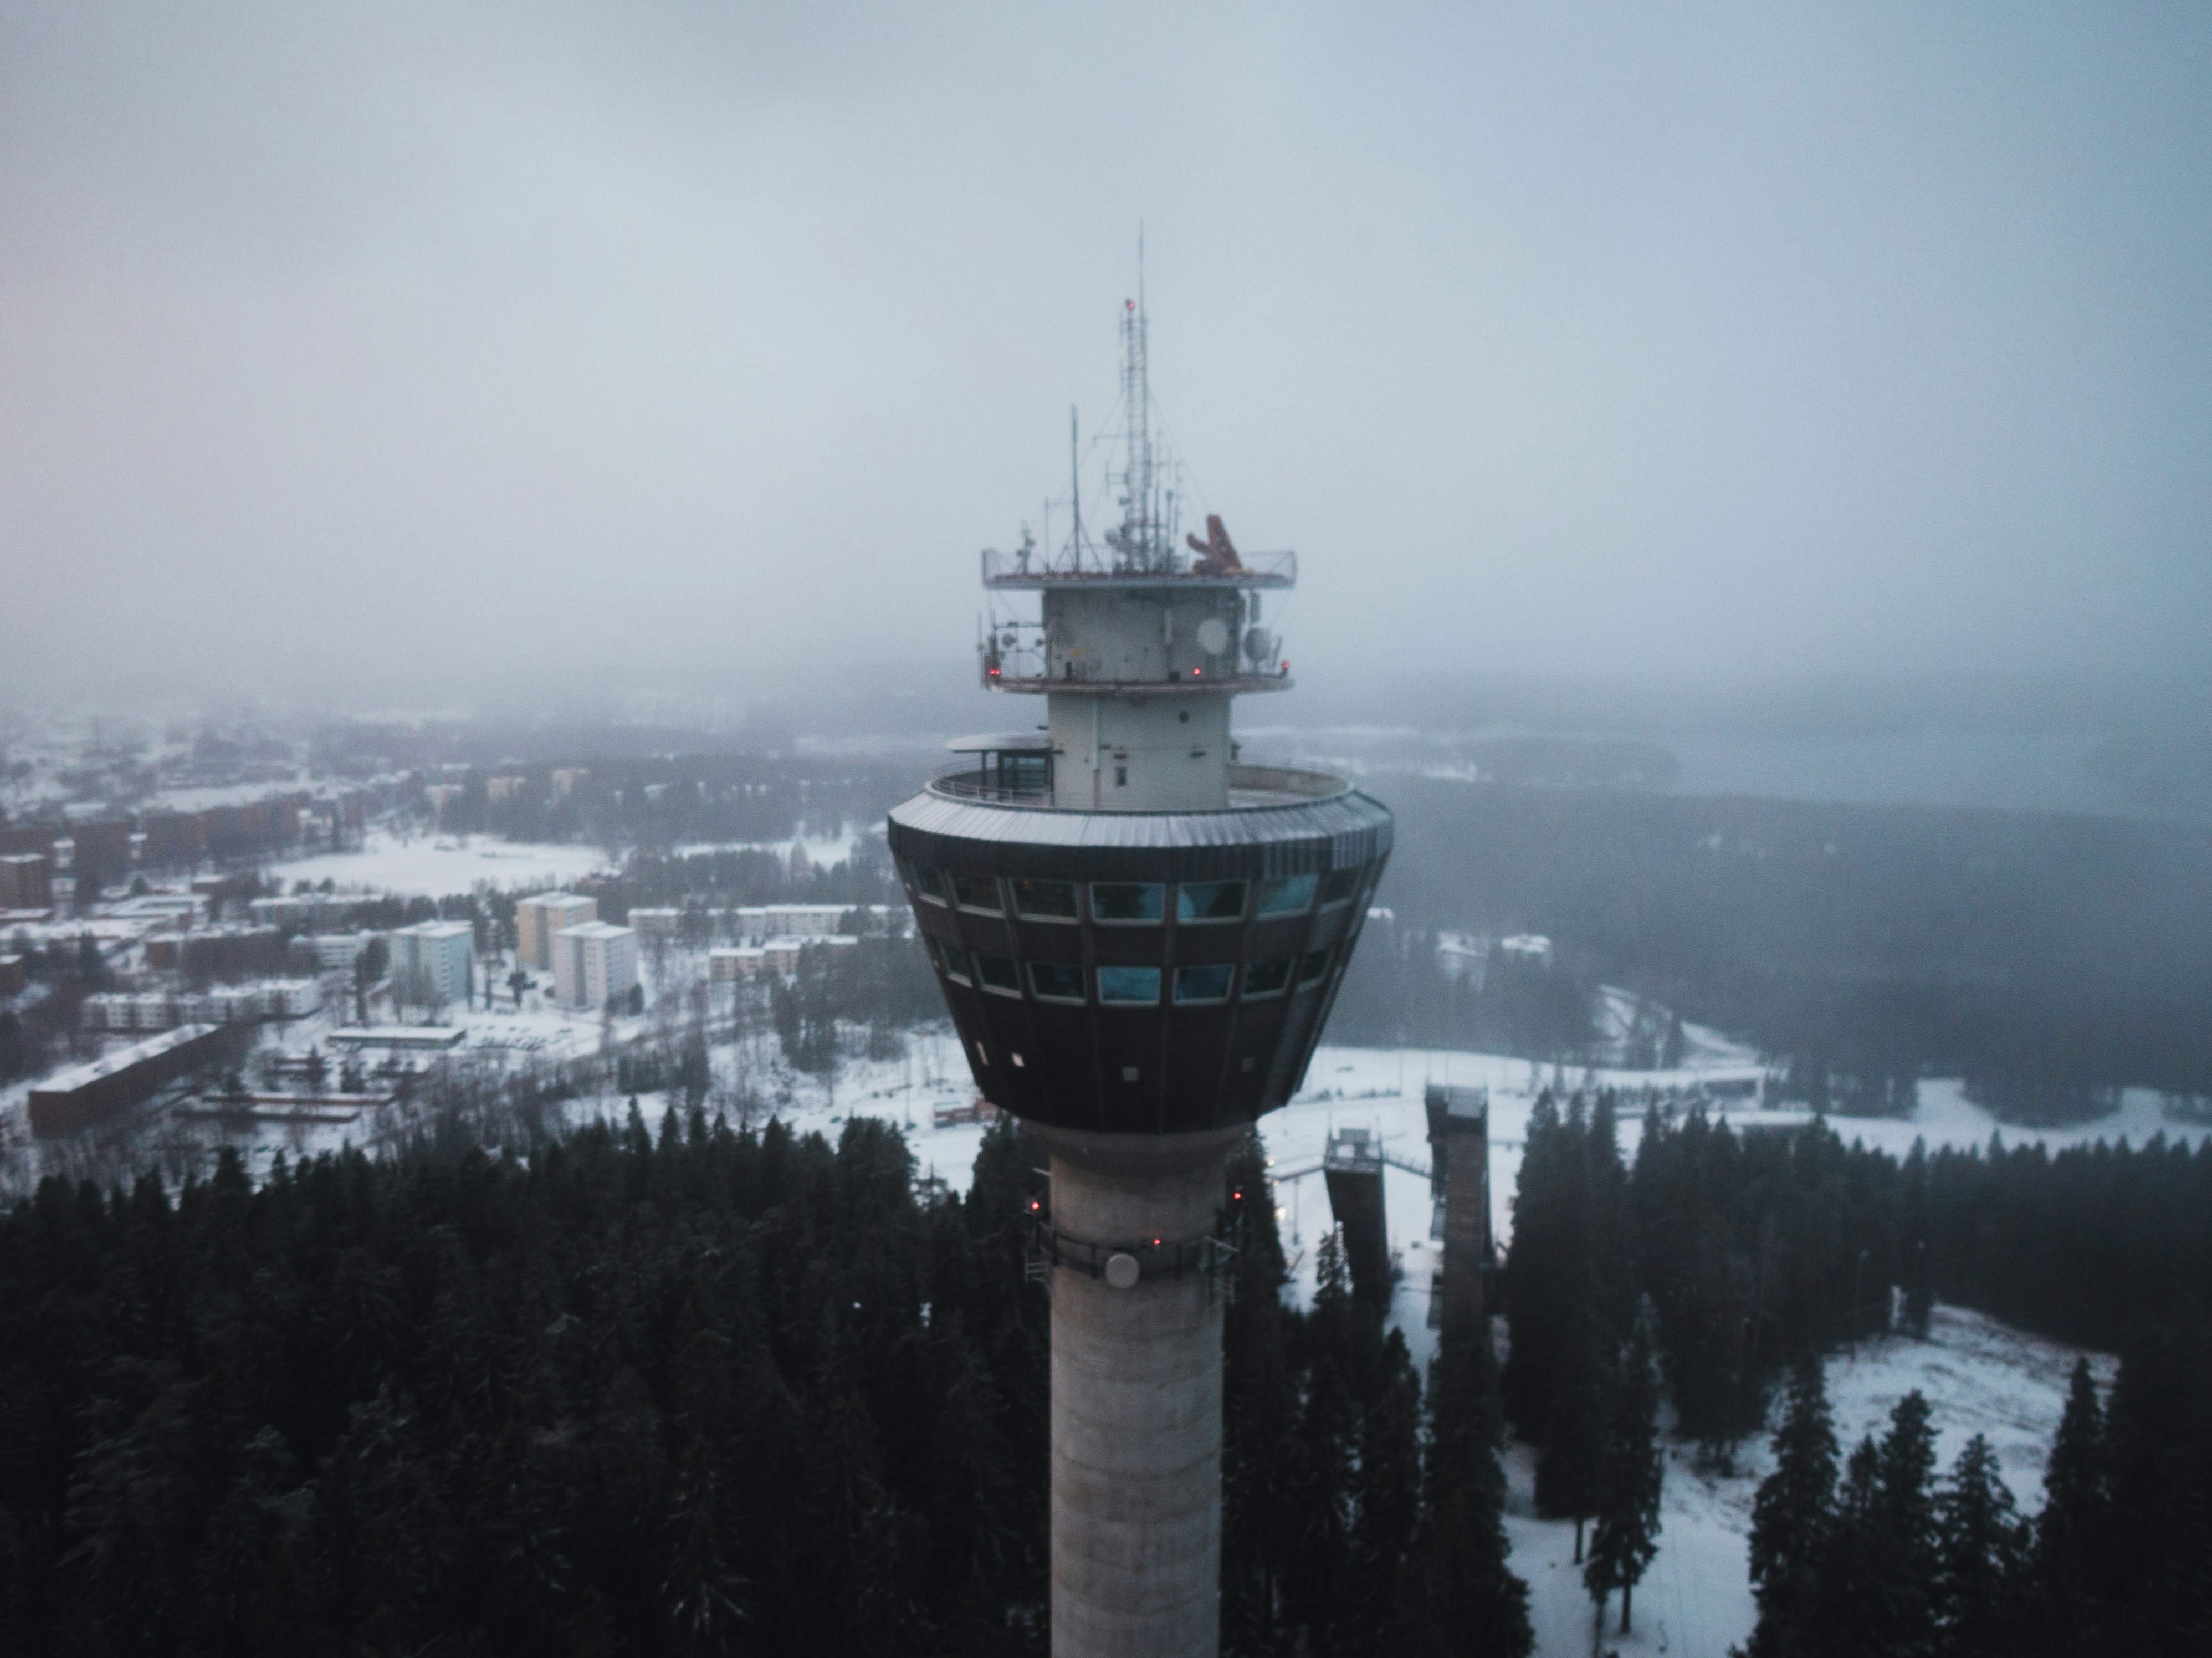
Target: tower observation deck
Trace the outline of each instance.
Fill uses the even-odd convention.
[[[981,682],[995,694],[1042,696],[1041,727],[955,741],[963,759],[890,814],[890,842],[979,1090],[1022,1121],[1051,1153],[1051,1208],[1038,1219],[1037,1254],[1052,1290],[1052,1649],[1055,1658],[1131,1653],[1208,1658],[1218,1647],[1222,1266],[1236,1245],[1223,1212],[1224,1155],[1261,1115],[1285,1103],[1299,1087],[1393,841],[1388,809],[1334,775],[1237,763],[1230,718],[1234,696],[1287,688],[1290,665],[1261,617],[1267,597],[1295,586],[1294,554],[1240,555],[1218,517],[1178,544],[1175,479],[1151,406],[1144,309],[1133,301],[1123,314],[1122,418],[1107,478],[1120,521],[1093,542],[1072,478],[1068,538],[1054,550],[983,554],[983,582],[995,605],[1037,602],[1035,614],[994,610],[979,649]]]

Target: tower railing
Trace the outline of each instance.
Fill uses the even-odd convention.
[[[1182,562],[1182,568],[1165,569],[1124,568],[1093,551],[1079,556],[1065,549],[1057,553],[1006,553],[992,548],[981,554],[981,580],[988,588],[1019,588],[1068,586],[1111,586],[1201,585],[1251,589],[1291,587],[1297,579],[1297,555],[1292,550],[1240,554],[1238,568],[1222,570],[1193,559]]]
[[[1229,810],[1253,809],[1330,799],[1352,792],[1348,780],[1331,774],[1293,768],[1233,764],[1228,768]],[[930,793],[951,799],[1043,810],[1053,810],[1053,787],[1048,777],[1040,780],[1032,774],[1010,779],[968,762],[947,768],[929,779]]]

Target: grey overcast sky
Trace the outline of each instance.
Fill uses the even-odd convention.
[[[2120,4],[1225,6],[174,5],[0,1],[0,699],[204,689],[428,707],[654,684],[728,689],[967,655],[980,546],[1008,544],[1064,477],[1067,404],[1103,418],[1115,392],[1117,318],[1145,222],[1157,391],[1201,497],[1247,547],[1297,547],[1305,580],[1281,620],[1301,672],[1338,677],[1395,667],[1607,676],[1976,671],[2201,673],[2212,611],[2212,9]]]

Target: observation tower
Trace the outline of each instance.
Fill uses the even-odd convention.
[[[1177,468],[1160,436],[1150,393],[1145,312],[1132,301],[1122,315],[1123,386],[1105,477],[1116,520],[1094,540],[1084,524],[1074,422],[1066,539],[981,556],[993,610],[980,648],[982,684],[995,694],[1042,698],[1042,725],[952,743],[963,759],[890,814],[889,840],[979,1090],[1018,1118],[1050,1154],[1050,1206],[1037,1218],[1036,1260],[1051,1291],[1051,1616],[1054,1658],[1209,1658],[1218,1651],[1224,1269],[1237,1244],[1224,1203],[1224,1156],[1257,1120],[1298,1089],[1393,841],[1389,811],[1334,775],[1238,764],[1230,717],[1234,696],[1287,689],[1290,665],[1261,618],[1264,602],[1295,586],[1294,554],[1239,554],[1219,518],[1179,540]]]

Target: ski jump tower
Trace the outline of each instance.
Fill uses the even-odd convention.
[[[1093,541],[1082,523],[1079,477],[1072,477],[1066,541],[982,556],[982,580],[995,608],[980,651],[985,687],[1044,698],[1042,726],[951,744],[968,757],[890,813],[889,839],[978,1088],[1050,1153],[1050,1208],[1038,1217],[1035,1259],[1051,1291],[1051,1648],[1055,1658],[1211,1658],[1218,1649],[1223,1270],[1234,1245],[1224,1209],[1224,1155],[1299,1086],[1393,840],[1389,811],[1334,775],[1238,765],[1229,718],[1234,695],[1286,689],[1290,666],[1260,617],[1264,596],[1294,586],[1294,555],[1239,555],[1218,519],[1178,546],[1173,465],[1158,439],[1149,394],[1145,312],[1134,301],[1124,309],[1122,413],[1106,477],[1119,521]]]

